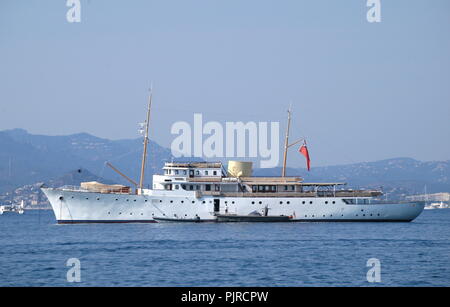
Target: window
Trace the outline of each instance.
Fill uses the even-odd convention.
[[[211,191],[211,185],[207,184],[206,186],[205,184],[205,190],[207,191]]]
[[[179,171],[177,170],[175,170],[175,174],[178,175],[179,173]]]
[[[252,192],[257,192],[257,187],[258,186],[254,185],[252,187]]]
[[[183,172],[184,175],[187,175],[187,171],[185,169]]]
[[[213,171],[213,175],[216,176],[217,175],[217,171]]]
[[[178,190],[179,189],[179,185],[175,185],[175,189]]]
[[[215,185],[215,191],[220,191],[220,185]]]
[[[208,175],[208,171],[206,169],[205,173],[206,177]]]
[[[285,192],[286,191],[288,190],[288,186],[286,184],[284,187]]]
[[[193,188],[193,185],[189,185],[189,190],[193,190],[194,186]]]
[[[196,172],[196,175],[200,175],[200,171],[198,169]]]

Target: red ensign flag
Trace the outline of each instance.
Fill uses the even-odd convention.
[[[307,164],[307,170],[310,171],[310,160],[309,153],[307,148],[306,141],[305,141],[303,145],[299,148],[299,152],[303,155],[305,156]]]

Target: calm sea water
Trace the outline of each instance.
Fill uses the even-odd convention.
[[[424,211],[420,217],[411,223],[326,223],[250,224],[113,224],[57,225],[51,211],[27,211],[24,215],[6,214],[0,217],[0,286],[247,286],[372,286],[366,279],[368,258],[378,258],[381,262],[381,283],[376,285],[389,286],[450,286],[450,209]],[[81,283],[75,284],[66,282],[66,261],[70,258],[78,258],[81,263]]]

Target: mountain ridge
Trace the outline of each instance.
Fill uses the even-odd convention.
[[[142,138],[130,139],[110,140],[97,137],[85,132],[67,135],[59,135],[55,136],[32,134],[23,129],[0,130],[0,194],[20,187],[38,182],[48,182],[65,174],[77,169],[85,169],[99,178],[113,182],[129,185],[129,183],[105,165],[106,160],[110,162],[124,173],[135,179],[139,178],[142,149]],[[403,195],[423,192],[425,185],[429,192],[450,192],[450,160],[440,161],[420,161],[407,157],[399,157],[377,161],[337,165],[314,167],[309,172],[302,168],[287,167],[287,175],[299,175],[307,181],[328,182],[332,181],[348,183],[350,187],[367,188],[382,188],[396,195]],[[148,186],[154,173],[160,172],[164,162],[174,160],[170,150],[150,141],[148,161],[145,179]],[[268,169],[254,169],[254,175],[278,176],[282,173],[280,167]]]

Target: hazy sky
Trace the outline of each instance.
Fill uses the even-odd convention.
[[[144,120],[149,83],[153,80],[154,92],[154,111],[152,115],[152,138],[162,145],[169,146],[174,138],[170,133],[171,124],[181,120],[192,122],[194,112],[203,113],[204,121],[281,121],[283,130],[289,100],[293,103],[292,139],[305,135],[309,141],[312,165],[329,165],[407,156],[422,160],[449,160],[450,153],[450,0],[382,0],[382,23],[368,23],[366,19],[366,0],[294,0],[290,1],[242,0],[187,0],[141,1],[81,0],[81,23],[68,23],[66,19],[66,1],[38,1],[0,0],[0,129],[23,128],[32,133],[57,135],[86,132],[102,137],[114,139],[138,137],[137,123]],[[289,166],[304,166],[304,159],[292,148]]]

